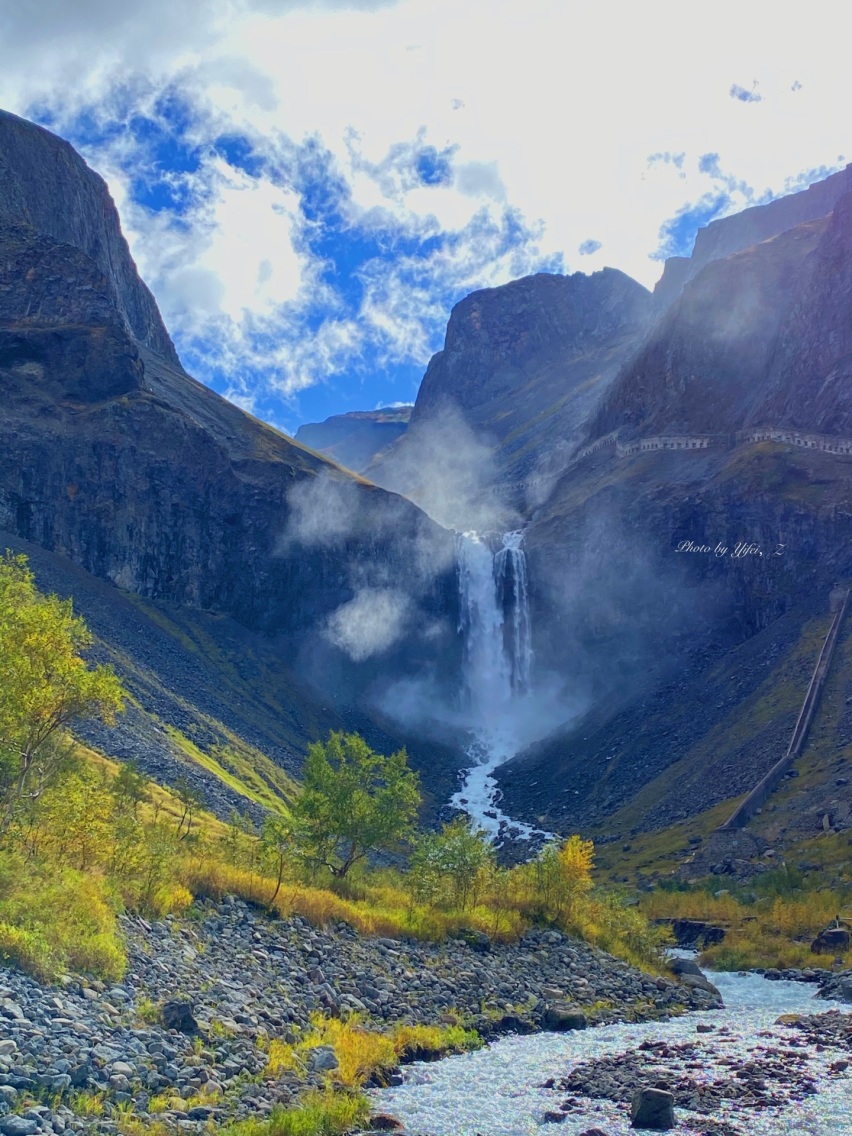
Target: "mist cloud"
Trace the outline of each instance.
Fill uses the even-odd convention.
[[[412,601],[406,593],[398,589],[377,588],[360,590],[352,600],[342,605],[329,616],[324,631],[325,637],[357,663],[386,651],[402,638],[411,615]]]
[[[376,483],[406,495],[442,526],[459,531],[473,530],[480,531],[511,529],[518,520],[516,513],[508,506],[498,481],[493,442],[474,431],[454,405],[447,403],[424,422],[415,422],[396,449],[382,462],[368,472]]]

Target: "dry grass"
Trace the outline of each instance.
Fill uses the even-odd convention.
[[[825,967],[831,960],[828,956],[812,953],[810,944],[819,932],[832,922],[848,901],[835,890],[800,890],[794,895],[748,895],[748,899],[736,894],[714,896],[703,890],[653,892],[642,899],[642,909],[649,918],[680,918],[701,920],[724,927],[727,933],[723,942],[705,951],[701,957],[703,963],[715,969],[734,970],[755,967]],[[852,966],[852,950],[845,955],[845,965]]]

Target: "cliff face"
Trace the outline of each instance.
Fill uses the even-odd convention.
[[[296,431],[296,440],[309,447],[324,454],[345,467],[356,472],[362,472],[385,450],[404,435],[407,429],[413,406],[401,406],[369,411],[358,411],[332,416],[321,423],[304,424]]]
[[[735,215],[714,221],[699,230],[691,257],[672,257],[666,261],[663,274],[654,291],[654,311],[659,314],[674,302],[687,284],[710,262],[728,257],[778,235],[801,224],[822,218],[831,213],[839,199],[852,190],[852,163],[843,170],[810,186],[807,190],[787,195],[767,204],[748,208]]]
[[[828,595],[835,582],[852,580],[852,459],[846,454],[779,441],[736,440],[735,432],[749,427],[779,427],[849,438],[852,433],[848,382],[852,352],[852,194],[846,194],[828,215],[705,266],[651,331],[635,358],[626,364],[591,426],[590,436],[721,435],[719,445],[693,452],[666,450],[617,455],[613,447],[600,449],[565,472],[527,528],[539,662],[588,692],[578,724],[542,744],[504,773],[508,805],[568,829],[584,823],[600,833],[659,827],[715,807],[752,787],[783,753],[828,622]],[[846,747],[845,727],[837,729],[833,750]]]
[[[592,425],[590,436],[601,436],[616,428],[629,435],[731,432],[752,426],[784,426],[819,433],[849,434],[852,430],[852,408],[845,377],[848,373],[852,342],[849,329],[852,306],[852,194],[845,195],[826,218],[802,224],[745,251],[708,264],[687,286],[613,385]]]
[[[0,226],[24,224],[37,233],[85,253],[104,277],[116,310],[134,338],[175,364],[178,357],[149,289],[141,281],[120,228],[117,211],[103,179],[93,172],[68,143],[38,126],[0,110]]]
[[[60,555],[94,575],[141,596],[226,614],[257,633],[287,637],[289,656],[342,699],[379,678],[386,663],[395,677],[419,668],[436,640],[454,657],[456,595],[451,538],[410,503],[360,480],[227,402],[183,373],[149,292],[137,277],[105,185],[66,144],[32,125],[5,114],[0,119],[0,386],[0,528]]]
[[[572,449],[590,412],[641,337],[649,316],[650,294],[623,273],[607,268],[588,277],[580,273],[569,276],[537,274],[500,287],[473,293],[454,307],[448,324],[444,348],[431,359],[418,394],[408,434],[367,472],[380,483],[404,492],[412,489],[412,454],[440,450],[442,428],[449,415],[491,446],[498,477],[510,486],[508,495],[549,452]]]
[[[600,436],[619,428],[629,437],[665,433],[720,433],[742,428],[759,415],[777,369],[776,359],[781,333],[802,292],[803,281],[821,267],[814,262],[829,222],[823,220],[800,226],[748,250],[710,264],[684,288],[684,292],[652,330],[636,357],[625,366],[591,424],[590,437]]]

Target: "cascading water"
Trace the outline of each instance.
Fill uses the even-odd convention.
[[[472,763],[452,804],[470,815],[493,839],[508,832],[520,839],[548,835],[504,815],[497,807],[498,791],[493,775],[495,769],[518,751],[520,738],[518,727],[530,689],[532,670],[532,645],[527,572],[522,533],[484,534],[469,532],[456,535],[461,614],[460,629],[464,637],[464,692],[473,738],[466,752]]]

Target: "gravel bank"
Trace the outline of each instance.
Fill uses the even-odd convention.
[[[122,1111],[131,1108],[145,1121],[154,1107],[157,1119],[180,1131],[192,1132],[209,1122],[267,1113],[277,1104],[289,1105],[304,1086],[322,1083],[323,1071],[309,1069],[268,1077],[263,1045],[273,1036],[291,1041],[315,1009],[334,1015],[355,1011],[377,1028],[397,1022],[422,1023],[462,1020],[486,1035],[537,1030],[569,1006],[583,1008],[590,1024],[665,1015],[677,1007],[707,1008],[716,1004],[712,995],[665,979],[654,979],[603,953],[554,931],[532,932],[516,945],[491,945],[484,939],[436,944],[364,938],[344,924],[321,931],[300,918],[272,920],[236,899],[200,905],[186,918],[150,923],[137,918],[123,920],[130,961],[126,980],[111,987],[70,977],[57,987],[46,987],[13,970],[0,970],[0,1136],[30,1136],[88,1129],[114,1133]],[[149,1020],[169,1001],[189,1003],[198,1029],[186,1033]],[[102,1101],[102,1115],[86,1116],[77,1094],[97,1094]]]

